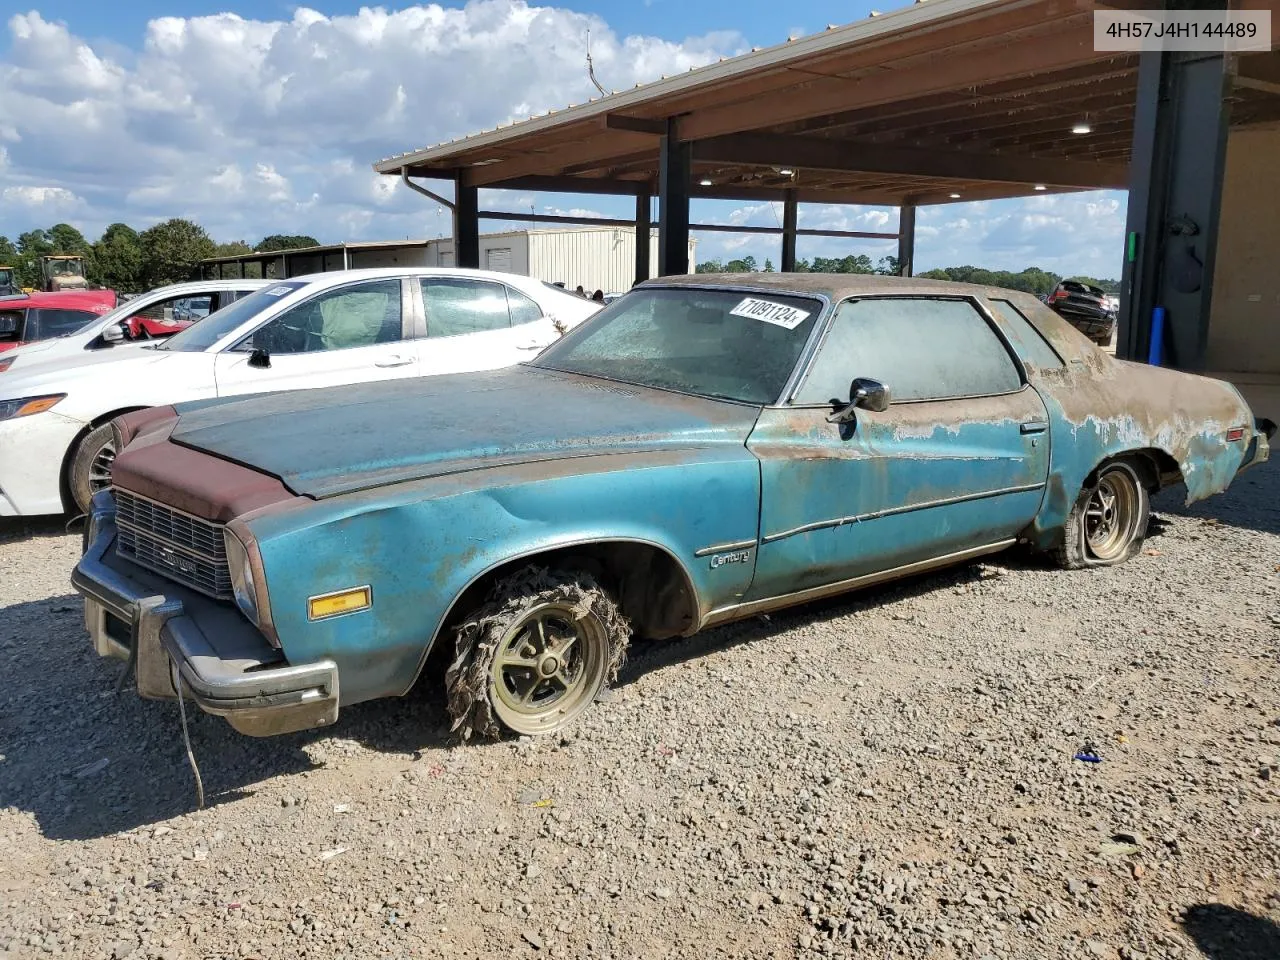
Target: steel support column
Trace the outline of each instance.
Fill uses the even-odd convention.
[[[1163,363],[1189,370],[1204,370],[1229,116],[1230,75],[1228,62],[1221,54],[1143,52],[1140,59],[1135,114],[1117,352],[1123,358],[1147,360],[1154,307],[1166,308]]]
[[[478,188],[464,183],[462,174],[458,173],[455,177],[455,195],[453,217],[454,266],[477,269],[480,265],[479,246],[479,221]]]
[[[664,276],[689,273],[688,253],[690,210],[691,144],[677,140],[675,121],[668,121],[667,134],[661,137],[659,167],[659,252],[658,275]]]
[[[914,266],[915,233],[916,221],[916,205],[911,203],[903,203],[899,209],[898,248],[897,256],[898,264],[898,276],[909,277],[913,276]]]
[[[635,283],[640,283],[649,279],[651,270],[650,255],[651,222],[650,213],[650,197],[647,189],[636,196],[635,217]]]
[[[796,244],[797,238],[798,204],[795,191],[789,189],[783,202],[782,246],[780,271],[786,273],[795,272],[796,266]]]

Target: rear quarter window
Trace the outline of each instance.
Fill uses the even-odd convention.
[[[1017,308],[1009,299],[989,298],[989,305],[993,313],[1004,328],[1015,349],[1024,361],[1042,370],[1061,369],[1064,365],[1063,361],[1045,338]]]

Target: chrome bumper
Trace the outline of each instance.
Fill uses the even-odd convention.
[[[114,557],[116,526],[109,496],[99,494],[86,524],[84,553],[71,576],[72,585],[85,599],[86,625],[96,652],[101,656],[135,660],[138,694],[151,699],[174,699],[179,682],[184,694],[207,713],[224,717],[238,732],[253,736],[265,736],[329,725],[337,720],[339,700],[338,669],[332,660],[292,666],[233,608],[197,594]]]
[[[1277,423],[1265,418],[1255,418],[1253,437],[1243,459],[1240,470],[1257,465],[1268,460],[1270,453],[1270,442],[1274,437],[1277,431]]]

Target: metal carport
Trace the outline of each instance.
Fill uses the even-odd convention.
[[[1093,48],[1092,3],[1085,0],[934,0],[820,33],[440,145],[388,157],[374,167],[453,207],[458,265],[474,264],[481,217],[533,219],[529,214],[481,212],[477,191],[485,188],[634,195],[638,231],[650,227],[650,197],[658,196],[659,274],[686,273],[690,198],[782,201],[782,269],[794,265],[798,202],[895,205],[900,208],[899,255],[905,273],[912,269],[915,209],[923,205],[1103,188],[1130,188],[1130,227],[1119,353],[1145,358],[1152,305],[1168,307],[1168,359],[1179,366],[1200,370],[1206,362],[1214,254],[1228,129],[1280,122],[1280,83],[1275,52],[1246,55],[1100,53]],[[1178,214],[1195,221],[1206,280],[1191,294],[1172,289],[1164,264],[1169,223]],[[411,177],[452,181],[453,201],[429,192]],[[638,244],[636,278],[648,277],[647,247]],[[1270,8],[1270,0],[1243,4]]]

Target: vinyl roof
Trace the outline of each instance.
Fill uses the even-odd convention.
[[[398,154],[374,164],[378,173],[461,178],[470,185],[590,192],[635,192],[656,189],[660,136],[672,122],[677,139],[692,142],[694,196],[777,199],[789,188],[803,201],[882,203],[943,203],[1060,190],[1127,187],[1138,56],[1094,51],[1091,0],[930,0],[660,80],[443,144]],[[1261,83],[1235,87],[1233,123],[1280,119],[1280,85],[1274,52],[1240,57],[1241,73],[1260,72]]]

